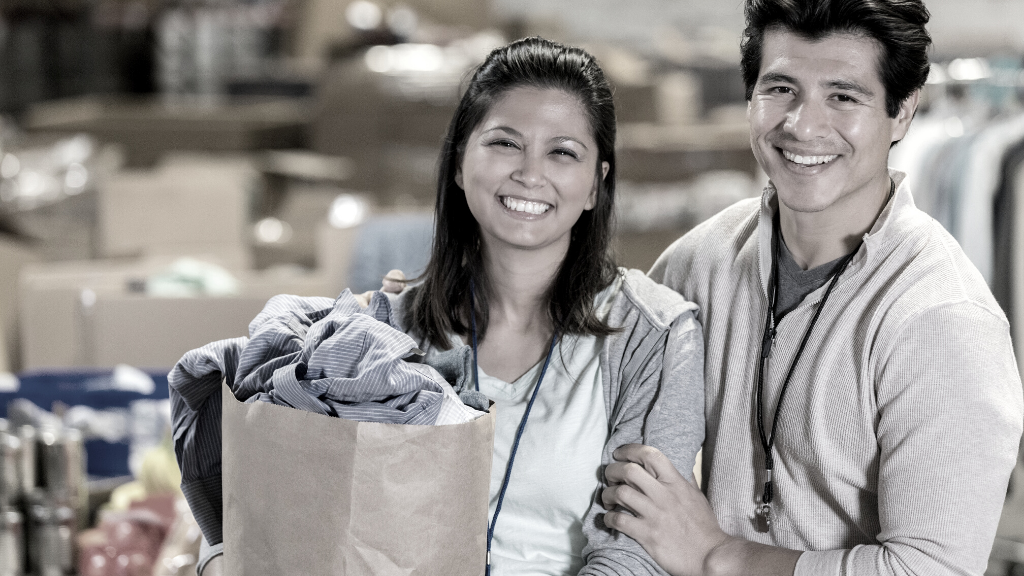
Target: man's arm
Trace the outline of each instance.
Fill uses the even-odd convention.
[[[618,461],[608,466],[604,475],[611,486],[603,491],[602,497],[606,510],[616,510],[616,506],[629,511],[610,511],[605,514],[604,524],[636,539],[666,571],[675,576],[723,576],[757,574],[764,576],[791,576],[801,552],[758,544],[727,535],[720,527],[704,495],[680,474],[668,459],[656,448],[634,444],[619,448],[614,455]]]
[[[879,443],[877,503],[880,530],[875,543],[844,550],[797,552],[753,544],[723,534],[699,490],[680,481],[651,448],[627,447],[615,456],[624,461],[609,467],[605,476],[621,485],[605,491],[605,506],[621,506],[637,516],[611,512],[604,522],[636,538],[667,571],[676,574],[770,574],[874,576],[879,575],[975,575],[984,573],[1001,511],[1010,472],[1015,463],[1024,415],[1020,383],[1005,320],[979,305],[963,302],[929,309],[906,323],[877,353],[878,361],[872,368],[878,413],[876,438],[865,440]]]

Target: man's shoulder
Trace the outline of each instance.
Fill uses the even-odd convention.
[[[922,212],[917,211],[909,218],[904,218],[895,229],[884,262],[878,265],[894,270],[890,284],[894,317],[908,320],[936,309],[962,308],[985,311],[1004,324],[1007,319],[979,270],[969,259],[957,241],[936,221]]]
[[[723,242],[740,236],[745,237],[753,233],[756,228],[761,204],[761,197],[743,199],[727,207],[696,226],[677,240],[673,245],[689,248],[694,247],[716,247],[720,249],[724,248]]]
[[[756,238],[761,199],[757,197],[741,200],[721,211],[698,225],[672,243],[659,257],[649,273],[650,277],[678,290],[680,282],[695,273],[700,274],[705,267],[726,266],[730,267],[742,248]]]

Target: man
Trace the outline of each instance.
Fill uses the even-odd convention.
[[[1022,430],[1022,392],[1005,317],[981,277],[949,234],[915,206],[903,174],[887,169],[888,149],[906,135],[928,72],[928,12],[920,0],[747,0],[742,56],[753,152],[770,180],[762,198],[736,204],[694,229],[665,251],[649,274],[699,304],[706,337],[706,436],[703,465],[703,493],[686,482],[657,450],[639,445],[620,448],[605,474],[611,486],[602,493],[606,525],[633,537],[671,574],[847,575],[904,574],[982,574],[986,567]]]

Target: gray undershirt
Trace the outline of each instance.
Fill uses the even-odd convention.
[[[805,297],[825,284],[837,268],[843,257],[804,271],[795,261],[784,240],[780,237],[780,249],[776,317],[776,323],[783,318],[787,313],[796,308]]]

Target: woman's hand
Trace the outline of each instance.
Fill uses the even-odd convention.
[[[382,291],[396,294],[401,292],[406,285],[405,281],[406,277],[402,271],[397,269],[393,269],[386,274],[382,282]],[[368,291],[361,294],[354,295],[355,298],[363,308],[368,307],[373,291]]]
[[[630,444],[619,448],[612,454],[617,461],[606,466],[605,477],[609,486],[602,491],[602,502],[608,511],[603,517],[606,526],[630,536],[640,544],[663,569],[676,576],[699,576],[704,573],[706,557],[716,548],[730,539],[721,529],[703,493],[680,474],[665,455],[655,448],[637,444]]]

